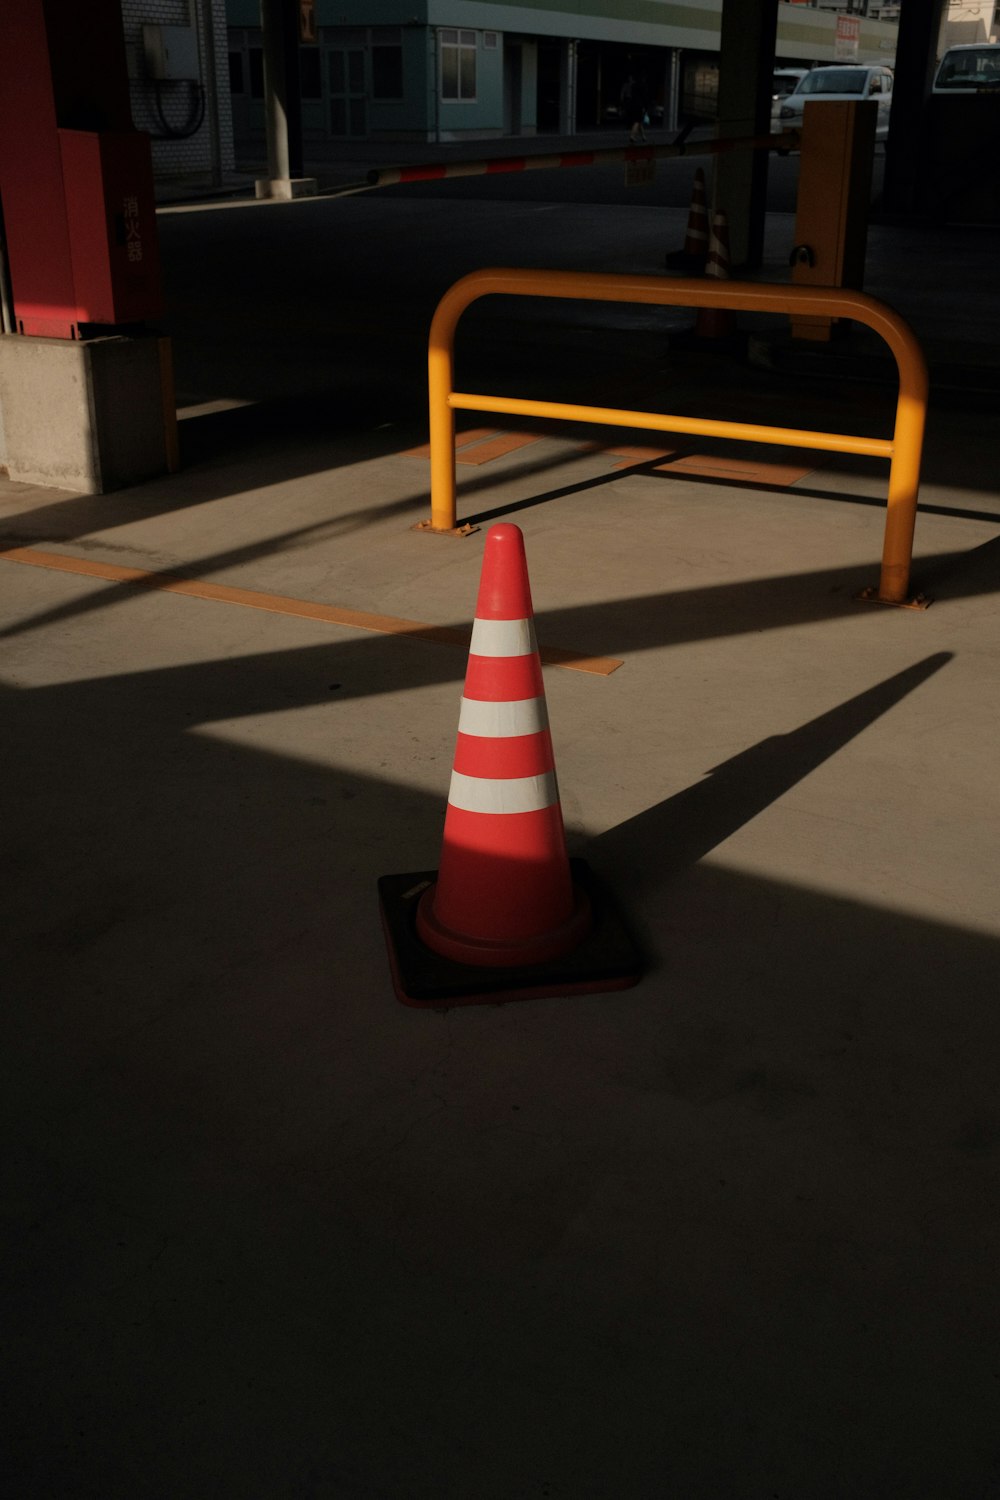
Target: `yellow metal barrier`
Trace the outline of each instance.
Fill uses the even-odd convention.
[[[482,269],[459,280],[443,297],[432,320],[429,342],[431,517],[424,529],[444,533],[456,530],[454,415],[455,409],[596,423],[702,436],[712,436],[880,457],[890,459],[887,512],[879,587],[868,594],[886,604],[904,604],[908,590],[928,389],[927,367],[914,333],[894,311],[865,294],[846,289],[770,285],[721,280],[516,269]],[[474,300],[492,294],[698,307],[846,318],[868,325],[884,339],[897,361],[899,387],[893,438],[885,439],[601,407],[455,392],[453,338],[459,317]]]

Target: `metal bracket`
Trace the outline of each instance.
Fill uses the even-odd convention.
[[[425,534],[441,536],[448,536],[462,538],[469,536],[480,530],[479,526],[467,523],[451,528],[435,528],[429,520],[423,520],[413,525],[410,529]]]
[[[914,596],[908,600],[895,601],[886,599],[879,596],[877,588],[870,585],[853,596],[857,602],[877,604],[894,608],[914,610],[925,610],[930,607],[933,599],[921,593]]]

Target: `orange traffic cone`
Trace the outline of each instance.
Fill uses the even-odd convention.
[[[396,993],[408,1004],[441,1005],[627,987],[640,977],[637,955],[586,865],[567,856],[522,535],[516,525],[500,524],[487,535],[438,873],[385,877],[378,883]],[[597,909],[601,932],[592,934]]]
[[[730,278],[731,270],[728,223],[725,211],[719,210],[714,214],[704,273],[706,277],[724,280]],[[702,308],[698,310],[694,336],[703,339],[717,339],[731,336],[736,330],[736,316],[731,308]]]
[[[571,883],[531,602],[522,534],[515,525],[501,524],[488,532],[447,811],[437,884],[420,899],[416,929],[424,943],[438,953],[460,962],[507,967],[561,957],[574,948],[590,922],[589,904]]]
[[[707,211],[705,174],[699,167],[695,172],[684,245],[682,250],[667,253],[665,263],[668,268],[692,272],[700,271],[704,268],[709,250],[709,227]]]

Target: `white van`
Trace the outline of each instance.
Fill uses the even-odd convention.
[[[989,92],[1000,88],[1000,43],[991,43],[955,45],[944,53],[935,75],[932,90],[932,94],[948,94],[976,92]]]
[[[780,108],[779,117],[782,128],[799,128],[802,124],[805,105],[811,100],[846,101],[870,98],[877,103],[876,140],[885,140],[888,134],[892,96],[893,74],[886,66],[831,65],[814,68],[805,75]]]
[[[780,109],[782,104],[808,72],[808,68],[776,66],[772,78],[772,94],[771,123],[772,129],[780,129]]]

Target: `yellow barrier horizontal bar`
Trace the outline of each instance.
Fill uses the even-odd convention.
[[[927,369],[920,346],[910,328],[892,309],[859,291],[801,285],[775,285],[718,280],[517,269],[485,269],[463,277],[442,297],[432,321],[428,351],[428,373],[431,463],[431,531],[451,532],[456,528],[454,408],[587,421],[885,457],[890,459],[887,511],[878,599],[888,603],[903,603],[908,588],[928,390]],[[889,346],[897,363],[899,387],[893,436],[890,441],[853,435],[760,426],[701,418],[690,418],[454,392],[453,342],[458,319],[471,302],[489,294],[724,309],[852,319],[872,328]]]
[[[629,410],[454,392],[449,399],[449,405],[455,409],[572,421],[585,421],[604,425],[630,427],[698,436],[712,436],[888,458],[893,456],[893,442],[889,439],[823,433],[808,429],[803,430]]]

